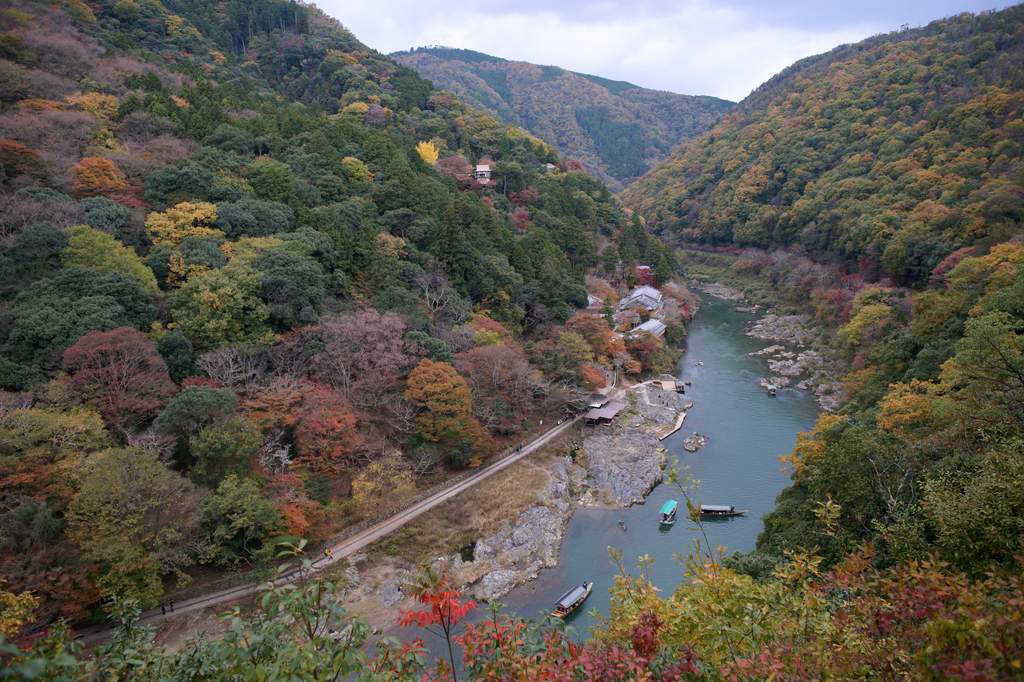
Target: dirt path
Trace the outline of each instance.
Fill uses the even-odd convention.
[[[312,562],[313,571],[317,572],[346,558],[385,536],[426,512],[535,452],[573,426],[582,417],[577,417],[557,426],[520,449],[496,461],[463,480],[437,492],[389,518],[329,547],[325,555]],[[159,608],[144,612],[138,622],[147,625],[159,623],[167,617],[184,615],[248,597],[261,590],[267,582],[253,582],[175,603],[174,611],[164,615]],[[112,632],[112,628],[97,628],[80,631],[76,638],[87,645],[102,641]],[[299,575],[294,571],[275,579],[274,585],[282,585],[294,581]]]

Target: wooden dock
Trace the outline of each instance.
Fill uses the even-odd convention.
[[[659,442],[664,440],[675,433],[681,429],[687,413],[686,409],[679,414],[673,428],[659,437]]]

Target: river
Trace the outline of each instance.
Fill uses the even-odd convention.
[[[724,546],[728,552],[752,550],[762,527],[762,517],[773,508],[776,496],[789,481],[778,456],[793,449],[797,433],[813,426],[819,408],[811,395],[788,388],[772,398],[758,384],[758,378],[766,373],[765,360],[746,355],[765,346],[743,334],[752,317],[735,309],[734,304],[703,295],[702,306],[690,327],[687,349],[676,368],[676,376],[693,381],[686,394],[695,403],[686,418],[683,429],[665,441],[670,466],[687,467],[691,476],[700,482],[692,498],[699,504],[731,504],[749,511],[747,516],[705,523],[712,547]],[[562,543],[558,567],[543,570],[537,579],[513,591],[502,600],[509,609],[527,618],[550,612],[553,602],[567,589],[586,580],[594,581],[594,591],[582,608],[567,620],[583,638],[600,611],[607,615],[611,585],[617,569],[608,556],[608,545],[622,549],[627,566],[633,569],[636,558],[647,553],[656,561],[647,571],[664,596],[672,592],[683,578],[683,569],[672,555],[690,553],[698,533],[681,508],[677,524],[665,532],[658,527],[658,509],[667,498],[683,500],[674,486],[663,484],[654,489],[644,504],[625,509],[578,509],[573,515]],[[694,454],[681,447],[685,436],[695,431],[708,435],[708,443]]]

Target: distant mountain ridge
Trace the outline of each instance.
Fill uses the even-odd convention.
[[[550,144],[557,146],[564,156],[578,159],[589,170],[615,189],[621,188],[665,158],[673,147],[707,130],[733,107],[733,103],[716,97],[684,95],[644,88],[631,83],[571,71],[557,67],[508,60],[472,50],[444,47],[426,47],[390,55],[398,62],[413,69],[439,87],[453,92],[469,103],[494,113],[506,122],[523,127]]]

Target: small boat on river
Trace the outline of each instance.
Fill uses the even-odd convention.
[[[663,504],[659,512],[660,516],[660,525],[669,526],[675,524],[678,505],[677,501],[673,499],[669,499]]]
[[[708,505],[702,504],[700,507],[700,515],[703,517],[709,517],[713,518],[726,517],[741,516],[745,514],[747,510],[737,510],[733,505]]]
[[[564,618],[576,611],[590,595],[593,587],[593,582],[586,582],[569,590],[558,600],[551,615],[557,618]]]

